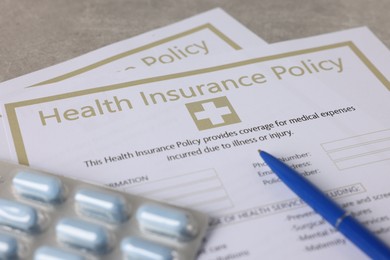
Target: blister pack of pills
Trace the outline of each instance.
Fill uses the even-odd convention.
[[[118,259],[166,260],[181,259],[195,259],[208,226],[208,219],[207,215],[190,209],[178,207],[81,181],[38,171],[23,166],[0,162],[0,259],[22,259],[49,260],[65,259],[69,260]]]

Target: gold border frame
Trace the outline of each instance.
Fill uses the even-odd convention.
[[[355,55],[359,58],[386,88],[390,91],[390,83],[378,69],[373,64],[356,46],[352,41],[338,43],[306,49],[294,51],[273,55],[256,58],[232,63],[213,67],[178,73],[126,82],[117,84],[88,89],[45,97],[5,104],[5,108],[17,156],[18,162],[22,164],[29,165],[28,157],[26,152],[20,127],[17,117],[16,109],[22,107],[69,98],[118,89],[137,86],[143,84],[156,82],[179,78],[207,73],[258,63],[289,57],[305,54],[345,47],[350,48]]]
[[[104,59],[84,67],[75,70],[59,76],[37,83],[26,88],[35,87],[58,82],[65,80],[84,73],[92,70],[112,62],[134,54],[143,51],[153,48],[157,46],[189,35],[200,31],[208,29],[216,35],[223,41],[236,50],[241,50],[242,48],[240,46],[210,23],[205,24],[196,27],[174,35],[147,44],[115,55]]]

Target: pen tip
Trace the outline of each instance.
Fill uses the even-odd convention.
[[[261,149],[258,149],[258,153],[261,153]]]

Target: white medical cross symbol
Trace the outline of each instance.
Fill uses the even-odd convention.
[[[195,117],[199,120],[205,119],[209,119],[213,125],[224,123],[226,121],[223,119],[223,115],[228,115],[232,113],[229,107],[226,106],[222,107],[216,107],[214,103],[215,102],[212,102],[202,103],[203,111],[198,112],[194,113]]]

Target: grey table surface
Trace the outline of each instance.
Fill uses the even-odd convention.
[[[367,26],[383,41],[386,46],[390,48],[390,0],[78,0],[0,0],[0,82],[56,64],[104,46],[172,23],[213,8],[218,7],[222,8],[266,41],[270,43],[309,36],[341,30],[359,26]]]

